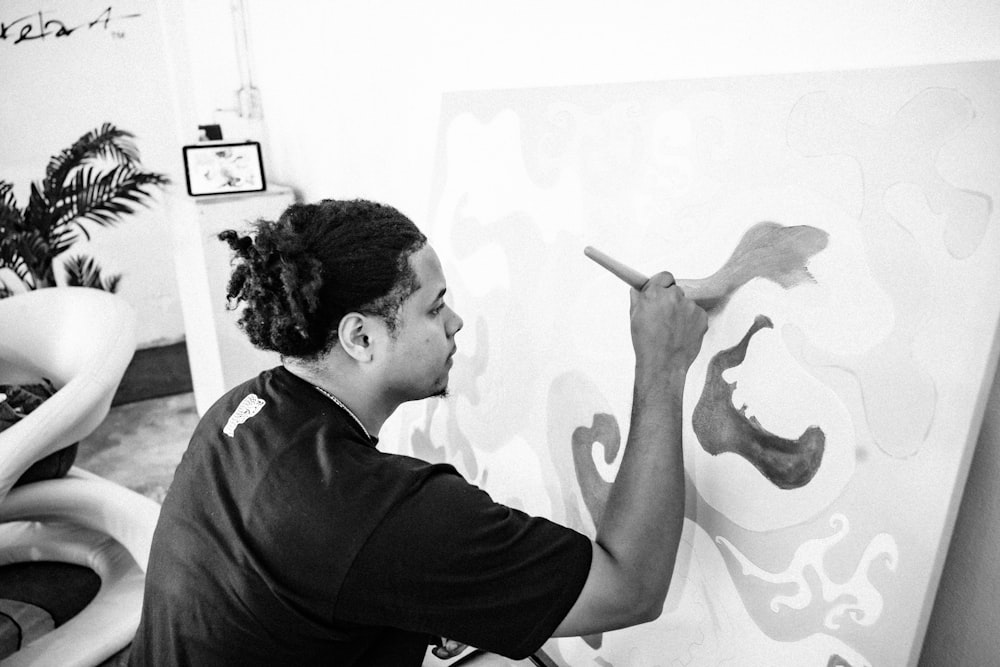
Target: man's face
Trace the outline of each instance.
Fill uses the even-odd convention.
[[[385,336],[385,345],[378,361],[386,381],[386,389],[395,401],[402,402],[444,394],[448,386],[448,377],[456,347],[455,334],[463,327],[463,321],[444,301],[447,287],[440,262],[433,248],[428,244],[409,257],[409,264],[415,274],[419,287],[400,305],[397,330]]]

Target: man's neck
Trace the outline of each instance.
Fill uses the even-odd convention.
[[[370,380],[350,358],[336,358],[336,351],[317,362],[305,364],[292,359],[283,359],[283,364],[287,370],[301,379],[314,385],[333,395],[341,403],[361,422],[367,432],[372,436],[377,437],[383,424],[398,406],[388,403],[383,395],[374,388]]]

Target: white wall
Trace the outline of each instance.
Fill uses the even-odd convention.
[[[400,0],[360,3],[301,0],[288,3],[249,0],[256,68],[263,96],[277,178],[300,188],[308,200],[326,196],[366,196],[388,200],[419,219],[428,206],[428,183],[442,91],[681,78],[757,73],[847,69],[997,58],[1000,53],[1000,5],[990,0],[953,1],[855,0],[744,2],[737,0],[712,0],[700,3],[579,1],[482,3],[454,0],[413,3]]]
[[[262,91],[268,136],[232,113],[239,81],[229,0],[126,0],[113,6],[113,14],[143,13],[145,18],[111,24],[125,36],[117,39],[98,29],[63,39],[13,45],[11,38],[0,41],[0,79],[6,92],[0,99],[0,177],[15,183],[21,200],[51,154],[106,119],[137,132],[146,165],[174,176],[173,199],[113,230],[98,230],[89,249],[109,271],[125,273],[121,293],[141,312],[140,347],[177,341],[185,334],[170,249],[173,229],[192,213],[185,207],[179,147],[195,138],[196,123],[221,122],[229,139],[256,138],[265,141],[268,179],[292,185],[309,200],[325,196],[366,196],[389,201],[418,219],[426,212],[440,93],[450,90],[663,79],[772,72],[826,70],[1000,58],[1000,4],[988,0],[779,1],[749,3],[727,0],[698,3],[584,1],[477,3],[454,0],[414,3],[398,0],[358,3],[299,0],[283,3],[247,0],[257,83]],[[46,16],[76,25],[108,7],[94,1],[56,0],[45,5]],[[7,0],[0,7],[4,21],[37,11],[36,2]]]

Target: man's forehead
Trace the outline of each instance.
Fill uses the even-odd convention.
[[[409,262],[416,279],[417,288],[411,295],[422,299],[433,300],[438,298],[445,292],[447,287],[441,264],[436,253],[428,243],[410,256]]]

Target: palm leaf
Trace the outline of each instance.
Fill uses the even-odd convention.
[[[23,260],[23,266],[31,276],[31,280],[26,280],[24,274],[19,276],[36,287],[53,285],[54,275],[51,264],[54,257],[63,252],[76,240],[75,234],[66,234],[56,227],[58,221],[51,214],[52,206],[38,183],[31,183],[29,201],[25,209],[22,228],[17,237],[17,251]]]
[[[30,184],[29,200],[24,212],[24,229],[31,229],[44,236],[48,236],[55,221],[51,217],[50,213],[51,205],[48,196],[36,181]]]
[[[20,278],[24,270],[24,263],[20,253],[18,251],[19,231],[3,228],[0,238],[0,267],[12,269]]]
[[[33,230],[27,229],[12,237],[12,242],[16,256],[15,265],[11,267],[22,281],[31,288],[35,288],[54,285],[54,276],[51,266],[51,258],[55,256],[48,241]]]
[[[56,243],[72,242],[75,238],[71,224],[89,240],[89,234],[83,224],[86,219],[101,226],[109,226],[117,223],[125,216],[135,213],[140,206],[147,206],[152,193],[147,190],[152,186],[165,185],[168,181],[163,175],[139,171],[130,165],[121,165],[103,173],[97,172],[90,166],[79,169],[74,176],[73,183],[68,195],[56,203],[51,212],[54,222],[50,238]]]
[[[15,272],[16,275],[23,280],[28,271],[24,261],[18,249],[18,240],[15,235],[4,232],[3,236],[0,240],[0,268],[7,268]]]
[[[143,206],[148,206],[153,189],[170,183],[165,175],[143,171],[133,134],[105,122],[98,128],[83,135],[71,146],[50,159],[43,180],[31,183],[27,205],[22,210],[17,207],[9,184],[0,180],[0,266],[11,268],[30,289],[55,285],[53,260],[82,238],[91,238],[85,223],[89,221],[101,226],[113,225]],[[95,262],[87,257],[69,266],[74,280],[114,291],[121,276],[103,279]]]
[[[25,221],[23,213],[18,207],[12,190],[13,186],[8,182],[0,180],[0,267],[9,268],[23,281],[30,272],[21,252],[21,248],[26,238],[30,237],[25,228]]]
[[[29,232],[21,232],[4,238],[3,264],[14,272],[22,282],[30,288],[34,288],[51,284],[51,273],[47,268],[47,259],[50,255],[44,240]]]
[[[67,286],[81,286],[101,289],[110,292],[116,292],[121,278],[121,274],[117,274],[104,278],[101,273],[101,269],[96,264],[93,258],[82,255],[78,255],[67,259],[64,265],[67,276]]]
[[[83,135],[71,146],[49,160],[44,181],[44,190],[57,197],[72,172],[82,165],[97,158],[104,158],[118,164],[138,165],[140,160],[138,150],[133,140],[135,135],[127,131],[119,129],[110,123],[103,123],[101,127]]]
[[[5,229],[19,227],[23,216],[22,212],[18,209],[15,197],[13,193],[13,185],[8,182],[0,180],[0,228]]]

